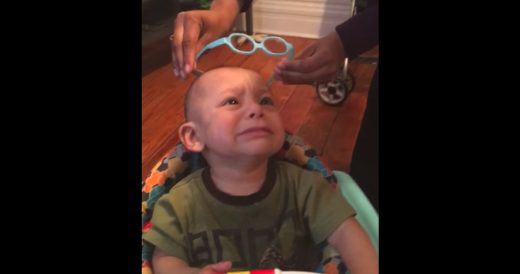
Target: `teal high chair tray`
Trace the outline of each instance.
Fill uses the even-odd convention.
[[[334,170],[333,173],[337,180],[338,186],[342,194],[351,205],[357,212],[356,218],[365,230],[372,242],[377,254],[379,254],[378,246],[379,240],[379,224],[378,215],[374,208],[366,196],[351,176],[344,172]]]

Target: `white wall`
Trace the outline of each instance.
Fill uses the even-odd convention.
[[[310,38],[317,38],[322,37],[334,30],[334,27],[348,19],[352,13],[352,0],[253,0],[253,31],[263,33],[294,36]]]

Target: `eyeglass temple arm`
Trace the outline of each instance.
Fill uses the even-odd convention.
[[[227,38],[225,37],[220,39],[219,39],[212,42],[208,44],[200,50],[197,54],[195,58],[197,60],[203,53],[209,49],[211,49],[215,47],[219,46],[225,43]]]
[[[221,45],[225,43],[225,40],[223,40],[227,38],[223,38],[216,40],[208,44],[199,51],[195,57],[195,60],[199,60],[197,59],[206,51],[213,48]],[[198,69],[193,69],[192,72],[192,74],[198,77],[204,72]]]
[[[292,44],[288,43],[287,42],[288,58],[286,59],[291,60],[292,60],[294,56],[294,48]]]

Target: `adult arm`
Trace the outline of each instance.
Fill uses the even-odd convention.
[[[379,19],[378,0],[369,0],[369,5],[363,12],[359,13],[336,27],[336,30],[324,37],[317,40],[306,48],[293,60],[285,60],[279,63],[275,69],[275,79],[283,81],[286,84],[304,84],[323,83],[335,79],[339,68],[344,62],[345,57],[353,58],[366,51],[378,44],[379,30],[378,31]]]

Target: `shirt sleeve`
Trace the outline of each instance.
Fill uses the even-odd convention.
[[[186,245],[182,235],[183,228],[176,212],[169,199],[168,195],[164,195],[156,203],[151,221],[151,227],[147,232],[143,233],[143,240],[162,250],[166,255],[174,256],[187,262],[188,260]]]
[[[371,49],[379,43],[379,13],[378,0],[368,0],[367,4],[367,8],[336,27],[336,31],[342,42],[345,54],[347,58],[354,58],[362,53]]]
[[[355,216],[356,212],[341,194],[338,190],[334,189],[325,179],[315,172],[305,172],[308,174],[302,174],[302,181],[299,188],[298,198],[302,202],[302,212],[304,217],[304,221],[307,223],[315,243],[319,244],[326,240],[346,219]]]

